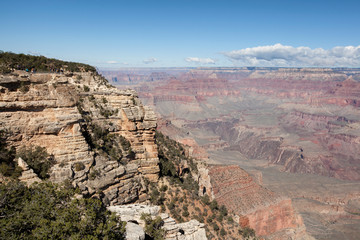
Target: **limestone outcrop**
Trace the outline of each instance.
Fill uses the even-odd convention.
[[[113,212],[118,215],[121,216],[122,221],[126,221],[127,222],[131,221],[136,222],[140,224],[144,224],[144,222],[141,218],[142,214],[147,214],[151,216],[153,218],[160,215],[160,208],[159,206],[155,206],[143,204],[126,204],[128,205],[110,206],[107,209],[112,212]]]
[[[158,164],[157,149],[154,138],[156,125],[156,116],[150,108],[142,105],[135,92],[131,90],[119,90],[109,85],[107,81],[99,75],[89,72],[60,74],[50,73],[28,73],[16,71],[9,75],[0,75],[0,128],[11,132],[10,145],[17,147],[27,145],[38,145],[46,148],[48,153],[54,156],[56,162],[50,171],[50,180],[58,183],[67,179],[80,188],[83,194],[90,195],[99,194],[111,204],[120,204],[146,200],[144,181],[157,181],[159,169]],[[108,141],[115,137],[123,137],[128,153],[122,148],[116,149],[109,143],[109,149],[104,149],[96,146]],[[27,179],[31,173],[27,169],[23,174],[22,178]]]
[[[145,227],[145,221],[140,217],[144,214],[147,214],[153,218],[160,216],[163,221],[162,229],[164,229],[165,233],[165,240],[207,240],[205,229],[205,224],[200,223],[196,220],[190,220],[189,222],[181,223],[176,223],[175,220],[165,213],[160,213],[160,207],[141,204],[127,204],[129,205],[117,206],[111,206],[107,209],[115,213],[120,216],[122,220],[127,222],[131,226],[127,228],[127,239],[142,239],[137,234],[132,231],[135,226],[132,226],[135,224],[139,226]]]
[[[131,222],[127,222],[126,227],[126,240],[145,240],[146,235],[142,227],[135,223]]]
[[[207,240],[205,229],[205,225],[202,223],[200,223],[196,220],[191,220],[188,222],[180,223],[176,224],[174,219],[164,216],[163,221],[164,219],[164,224],[163,229],[165,229],[166,239],[167,240]]]
[[[41,182],[41,179],[34,173],[33,169],[29,168],[28,164],[21,158],[20,157],[17,159],[17,163],[19,167],[23,170],[21,175],[19,178],[20,181],[23,182],[29,186],[30,185],[36,182]]]

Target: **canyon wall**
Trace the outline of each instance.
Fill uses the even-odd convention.
[[[54,157],[55,162],[50,171],[50,179],[56,183],[69,179],[74,186],[78,186],[85,195],[103,194],[104,199],[111,204],[120,204],[146,200],[144,180],[157,181],[159,169],[158,164],[157,149],[154,138],[156,123],[156,117],[151,109],[142,105],[134,91],[128,90],[121,91],[110,86],[105,79],[98,75],[91,73],[48,74],[37,74],[21,72],[16,72],[11,75],[0,75],[0,128],[11,133],[10,144],[16,147],[35,145],[43,147]],[[92,147],[88,135],[93,133],[97,128],[89,129],[89,126],[96,126],[111,135],[121,135],[129,142],[134,156],[130,157],[123,156],[123,162],[111,159],[99,149]]]
[[[277,235],[276,239],[312,239],[306,234],[306,230],[300,215],[293,210],[291,199],[282,197],[275,193],[257,184],[252,177],[238,166],[231,165],[229,166],[209,166],[209,172],[210,180],[214,197],[220,205],[224,205],[235,214],[239,216],[239,222],[242,227],[252,227],[259,236],[265,236],[270,239]]]

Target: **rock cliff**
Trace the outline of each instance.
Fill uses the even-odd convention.
[[[11,74],[0,76],[0,128],[11,132],[10,145],[17,147],[27,145],[36,145],[45,147],[48,153],[54,156],[55,162],[50,171],[50,179],[55,182],[60,182],[67,179],[80,188],[83,194],[90,195],[98,194],[111,204],[120,204],[138,201],[146,200],[144,180],[157,181],[159,169],[158,164],[157,149],[154,138],[156,123],[156,117],[151,109],[142,105],[134,91],[130,90],[121,91],[110,86],[104,78],[95,73],[85,72],[60,74],[48,73],[28,73],[20,71],[16,71]],[[115,148],[111,143],[112,138],[121,138],[125,147]],[[110,145],[106,149],[98,147],[98,143]]]
[[[231,166],[210,166],[208,173],[214,198],[221,204],[225,206],[239,217],[240,226],[253,228],[258,235],[265,236],[270,239],[276,235],[276,239],[312,239],[306,234],[306,230],[301,217],[292,207],[291,199],[281,197],[275,193],[257,184],[252,177],[238,166],[233,165]]]

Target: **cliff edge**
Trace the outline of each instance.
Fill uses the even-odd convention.
[[[10,74],[0,75],[0,129],[5,130],[10,133],[8,140],[12,146],[18,148],[26,146],[36,146],[45,147],[49,155],[53,156],[54,162],[49,173],[51,181],[58,182],[69,180],[75,186],[79,187],[84,195],[91,196],[97,194],[112,205],[142,201],[146,199],[144,181],[157,181],[159,175],[158,156],[155,140],[156,117],[151,109],[142,105],[134,91],[130,90],[119,90],[109,85],[106,80],[95,72],[39,73],[30,73],[23,71],[14,71]]]

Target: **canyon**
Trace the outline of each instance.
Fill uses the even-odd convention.
[[[158,115],[159,120],[158,129],[178,141],[188,145],[193,156],[215,165],[237,165],[249,173],[253,180],[272,192],[273,197],[261,204],[273,208],[272,212],[282,212],[289,217],[288,226],[297,226],[297,231],[301,232],[303,222],[308,233],[316,239],[358,239],[359,235],[360,161],[358,154],[360,149],[360,113],[359,109],[360,95],[360,69],[336,68],[332,69],[318,68],[248,68],[239,68],[153,69],[142,70],[130,69],[103,72],[104,76],[120,89],[132,88],[136,90],[143,103],[152,107]],[[228,180],[228,185],[216,185],[216,181],[211,183],[212,193],[213,197],[241,215],[246,215],[236,205],[236,200],[227,200],[221,192],[222,188],[232,184],[239,187],[243,182],[237,178],[243,172],[235,168],[231,170],[225,168],[233,178]],[[267,224],[268,230],[256,220],[261,215],[263,219],[267,214],[258,207],[258,212],[254,211],[239,222],[247,224],[258,232],[266,234],[282,231],[274,222]],[[244,198],[236,195],[232,199]],[[136,74],[136,81],[129,81],[133,78]],[[279,210],[280,204],[283,208]]]
[[[254,231],[259,238],[270,239],[337,239],[342,236],[347,239],[358,239],[359,213],[359,124],[358,118],[359,74],[357,69],[321,69],[234,68],[193,69],[179,68],[156,72],[151,69],[133,70],[121,73],[121,79],[116,73],[104,72],[114,86],[95,71],[52,73],[34,73],[16,70],[0,75],[0,129],[7,133],[7,144],[19,151],[30,151],[35,146],[46,150],[53,162],[48,173],[50,181],[57,183],[68,181],[85,198],[99,198],[111,210],[120,214],[128,224],[129,237],[143,238],[144,234],[135,234],[140,228],[137,224],[145,226],[140,217],[142,209],[153,208],[149,203],[158,204],[154,218],[160,217],[165,224],[163,228],[168,239],[181,239],[206,238],[205,233],[211,239],[221,237],[218,224],[222,226],[222,232],[230,238],[238,238]],[[14,159],[22,171],[18,179],[29,185],[35,182],[43,181],[27,161],[26,156]],[[194,201],[194,206],[188,207],[187,203],[179,203],[178,213],[174,212],[172,206],[179,193],[179,183],[185,201]],[[220,213],[223,205],[227,208],[232,220],[223,224],[225,213]],[[128,215],[126,221],[122,208],[140,213]],[[157,190],[169,185],[169,193],[161,195]],[[0,176],[2,182],[8,181],[6,177]],[[180,215],[180,204],[184,212]]]
[[[0,129],[7,134],[7,144],[21,152],[24,147],[26,152],[33,152],[34,147],[45,150],[53,162],[48,172],[50,181],[56,183],[68,182],[80,192],[78,197],[93,198],[99,198],[112,212],[117,212],[118,207],[132,208],[136,209],[139,203],[144,204],[150,208],[151,194],[149,187],[157,189],[156,185],[172,185],[161,177],[160,173],[159,154],[155,136],[155,129],[157,125],[157,118],[152,109],[142,104],[136,92],[132,90],[119,90],[112,86],[100,75],[95,72],[35,73],[30,73],[19,70],[15,70],[8,74],[0,75]],[[165,225],[163,227],[166,239],[206,239],[206,235],[213,234],[210,240],[220,233],[215,231],[209,232],[209,221],[206,225],[194,219],[181,220],[176,222],[173,218],[159,210],[161,206],[153,206],[158,210],[154,217],[160,216]],[[15,162],[22,171],[18,179],[28,185],[43,181],[28,162],[20,157],[16,157]],[[145,223],[133,215],[126,219],[126,214],[120,213],[121,220],[128,222],[128,239],[144,239],[144,231],[139,235],[133,233],[140,229],[138,222],[145,228]],[[209,177],[207,166],[204,162],[198,161],[194,163],[181,161],[175,168],[179,169],[179,175],[189,174],[189,168],[200,164],[206,173],[190,176],[199,181],[206,181]],[[225,228],[228,233],[238,239],[241,235],[236,228],[241,225],[232,223]],[[1,174],[0,181],[5,184],[10,180]],[[271,232],[263,232],[264,236]],[[208,217],[206,210],[203,215]],[[199,208],[204,204],[198,203]]]

